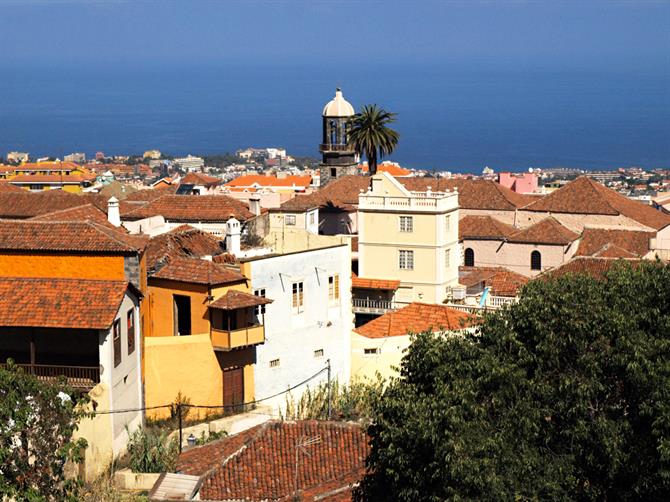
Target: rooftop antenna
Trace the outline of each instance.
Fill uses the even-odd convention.
[[[307,449],[307,447],[312,446],[321,442],[321,436],[315,436],[311,437],[301,436],[296,444],[295,449],[294,491],[295,497],[297,497],[299,488],[298,483],[299,453],[301,452],[311,457],[311,453]]]

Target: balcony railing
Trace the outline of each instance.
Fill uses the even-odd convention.
[[[321,152],[331,152],[329,151],[338,152],[349,152],[354,153],[354,149],[351,145],[329,144],[320,144],[319,148]]]
[[[100,382],[100,367],[76,366],[43,365],[41,364],[15,364],[15,366],[20,367],[27,373],[34,375],[41,381],[50,382],[55,382],[61,377],[65,377],[69,386],[78,389],[89,390]],[[6,364],[0,364],[0,367],[6,367]]]
[[[354,313],[383,314],[392,310],[394,310],[399,307],[394,301],[390,300],[360,298],[352,298],[352,304]]]
[[[215,350],[229,351],[230,350],[247,346],[261,344],[265,342],[264,331],[264,327],[261,323],[243,328],[232,330],[228,330],[212,328],[211,333],[212,344]]]

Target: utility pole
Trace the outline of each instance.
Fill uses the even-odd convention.
[[[330,421],[332,412],[331,399],[331,362],[329,358],[327,361],[327,396],[328,402],[327,417]]]
[[[182,414],[181,403],[178,402],[176,405],[177,409],[178,420],[179,434],[179,451],[181,454],[182,450]]]

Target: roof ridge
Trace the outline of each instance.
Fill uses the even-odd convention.
[[[100,224],[91,220],[86,220],[82,223],[87,224],[95,229],[109,238],[126,247],[131,250],[135,251],[139,250],[136,247],[132,246],[126,241],[124,240],[123,235],[117,231]]]

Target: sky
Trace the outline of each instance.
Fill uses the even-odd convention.
[[[242,64],[259,65],[363,65],[460,64],[487,68],[542,69],[590,68],[630,71],[670,71],[670,1],[616,0],[457,1],[441,0],[214,0],[0,0],[0,59],[4,67],[29,66],[91,67]]]

